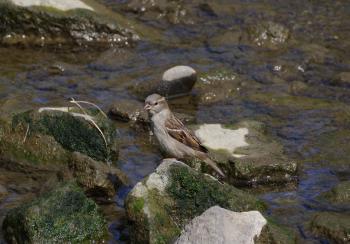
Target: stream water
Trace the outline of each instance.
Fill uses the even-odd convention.
[[[106,110],[114,103],[121,99],[139,99],[130,89],[137,83],[161,78],[162,72],[175,65],[190,65],[201,74],[224,69],[236,74],[224,87],[235,91],[230,97],[207,103],[201,100],[201,93],[195,89],[190,97],[170,102],[173,110],[193,115],[197,123],[209,122],[230,123],[245,119],[252,119],[264,122],[270,133],[283,143],[287,155],[300,163],[298,185],[268,187],[247,190],[252,192],[269,204],[268,214],[275,217],[277,221],[294,229],[303,243],[331,243],[310,234],[306,227],[311,215],[316,212],[329,211],[350,213],[350,208],[340,208],[319,200],[318,196],[343,181],[350,180],[350,83],[336,83],[336,77],[343,72],[350,72],[350,1],[271,1],[242,0],[238,1],[216,1],[213,8],[225,17],[220,17],[205,9],[195,15],[193,24],[170,24],[144,18],[139,19],[160,31],[165,41],[160,43],[142,40],[134,48],[112,49],[101,51],[85,50],[37,49],[2,47],[0,51],[0,105],[4,111],[18,111],[41,106],[64,106],[71,97],[94,102]],[[124,123],[118,123],[122,143],[118,165],[130,178],[134,184],[152,172],[161,160],[159,150],[149,143],[149,136],[146,132],[134,130]],[[284,25],[290,30],[287,44],[277,48],[267,48],[249,43],[237,43],[229,41],[236,38],[237,30],[251,24],[256,24],[261,20],[275,21]],[[117,244],[128,236],[123,210],[123,200],[130,189],[120,189],[113,205],[105,210],[111,222],[110,230]],[[118,8],[117,3],[126,1],[105,1],[113,8]],[[9,208],[11,203],[0,203],[0,211]],[[15,201],[17,196],[12,196],[8,201]],[[205,83],[204,79],[199,79],[198,83]],[[217,89],[216,98],[221,96]],[[136,17],[130,12],[130,18]]]

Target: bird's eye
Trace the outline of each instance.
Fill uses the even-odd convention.
[[[154,105],[158,105],[158,102],[155,102]]]

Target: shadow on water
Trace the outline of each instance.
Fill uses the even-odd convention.
[[[350,56],[349,3],[344,1],[270,1],[225,1],[213,2],[211,11],[205,6],[196,13],[193,25],[181,24],[174,25],[167,23],[166,28],[158,22],[142,17],[145,23],[161,30],[166,41],[162,44],[142,41],[133,49],[113,49],[105,51],[84,51],[61,50],[0,48],[0,100],[1,112],[7,113],[42,106],[64,106],[70,97],[92,101],[106,110],[121,99],[140,99],[129,89],[137,83],[161,78],[162,72],[173,65],[186,64],[195,68],[200,74],[226,68],[238,76],[231,86],[238,91],[227,99],[206,104],[200,100],[200,93],[197,89],[192,95],[189,107],[179,103],[172,104],[175,110],[194,115],[197,122],[230,123],[245,119],[255,119],[266,123],[269,132],[274,135],[284,144],[287,154],[300,162],[300,178],[297,186],[250,190],[269,204],[268,214],[297,231],[304,241],[329,243],[325,240],[316,239],[308,232],[306,225],[313,213],[327,211],[346,212],[350,211],[319,200],[317,196],[343,181],[350,180],[349,115],[345,111],[350,111],[349,86],[336,86],[331,82],[339,72],[350,72]],[[131,129],[128,124],[118,124],[122,143],[118,165],[129,177],[133,185],[152,172],[161,160],[160,153],[150,140],[148,132]],[[286,25],[292,32],[288,45],[277,49],[261,48],[250,42],[245,43],[244,35],[237,39],[236,32],[261,20],[272,20]],[[116,242],[127,241],[128,234],[124,209],[124,201],[131,187],[120,188],[115,198],[113,206],[103,207],[110,223],[109,229]],[[0,211],[4,214],[17,199],[11,195],[0,203]],[[109,3],[111,8],[117,9],[115,3],[125,4],[129,1],[101,1]],[[128,13],[129,17],[136,18],[132,13]],[[226,11],[225,4],[231,6]]]

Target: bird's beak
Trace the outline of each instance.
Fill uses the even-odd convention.
[[[148,111],[149,109],[150,111],[151,107],[149,104],[147,104],[144,106],[144,110]]]

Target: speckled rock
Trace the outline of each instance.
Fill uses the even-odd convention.
[[[69,1],[41,0],[42,1],[20,0],[0,0],[0,22],[5,24],[0,27],[0,44],[5,45],[40,46],[54,45],[57,46],[68,45],[89,46],[110,47],[111,45],[128,46],[139,39],[138,35],[134,31],[127,27],[116,21],[117,17],[106,16],[106,13],[101,12],[100,9],[96,9],[79,0]]]

